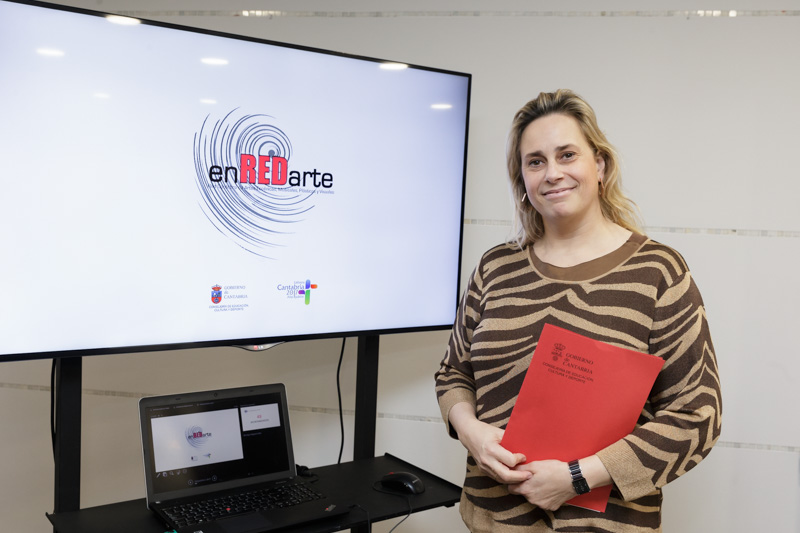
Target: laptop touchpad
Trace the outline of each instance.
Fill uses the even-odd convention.
[[[258,513],[251,513],[243,516],[223,519],[218,522],[225,532],[230,533],[244,533],[260,531],[269,526],[270,522],[262,515]]]

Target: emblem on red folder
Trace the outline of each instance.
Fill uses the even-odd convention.
[[[564,344],[556,342],[553,346],[553,351],[551,352],[553,361],[558,361],[560,357],[564,356],[563,355],[563,352],[566,347]]]

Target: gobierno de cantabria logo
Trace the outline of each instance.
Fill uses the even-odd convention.
[[[292,158],[293,148],[289,136],[277,126],[275,117],[264,114],[247,114],[235,109],[217,121],[208,115],[194,138],[194,159],[197,186],[200,196],[199,204],[206,217],[218,230],[244,249],[258,256],[275,259],[279,251],[291,247],[291,235],[296,233],[315,205],[320,193],[332,194],[334,182],[333,173],[317,169],[294,169]]]

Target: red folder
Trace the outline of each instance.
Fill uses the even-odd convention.
[[[528,461],[553,459],[568,461],[592,455],[631,433],[641,412],[664,361],[660,358],[643,353],[610,345],[546,323],[540,337],[501,443],[510,452],[523,453]],[[601,512],[605,511],[611,489],[609,485],[571,499],[567,503]]]

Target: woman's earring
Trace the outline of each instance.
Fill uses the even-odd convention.
[[[604,189],[604,185],[602,180],[598,180],[599,186],[599,196],[603,196]]]
[[[526,202],[527,198],[527,194],[526,191],[523,195],[521,202],[523,205]]]

